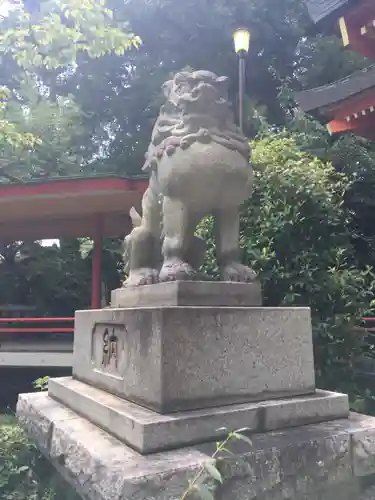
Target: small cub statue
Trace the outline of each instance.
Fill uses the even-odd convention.
[[[205,242],[193,234],[204,215],[214,215],[216,225],[216,253],[222,279],[226,281],[249,282],[256,280],[256,272],[240,263],[239,240],[239,206],[251,193],[253,175],[249,162],[250,154],[248,141],[235,124],[228,99],[228,79],[207,71],[180,72],[163,86],[165,101],[154,127],[143,170],[150,173],[150,181],[142,201],[142,218],[133,208],[130,214],[134,228],[125,241],[129,255],[129,276],[123,286],[137,286],[168,281],[197,279],[197,271],[203,260],[205,251]]]

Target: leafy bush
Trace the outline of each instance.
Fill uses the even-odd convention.
[[[0,495],[2,499],[7,500],[40,500],[46,500],[51,498],[49,491],[40,491],[39,482],[32,471],[32,467],[35,466],[36,451],[33,446],[29,443],[24,433],[17,425],[10,423],[5,423],[0,428]]]
[[[66,486],[47,460],[42,457],[34,445],[29,442],[24,432],[17,424],[14,419],[6,417],[0,419],[0,496],[1,500],[75,500],[79,498],[70,488]]]
[[[269,306],[310,306],[312,310],[313,329],[315,338],[315,357],[318,381],[320,387],[341,388],[350,392],[351,373],[348,369],[362,349],[362,337],[354,329],[371,297],[372,277],[370,269],[359,269],[356,265],[350,230],[350,215],[343,206],[343,197],[350,187],[350,180],[343,174],[337,173],[331,165],[311,156],[297,147],[293,137],[272,134],[253,143],[254,186],[253,196],[243,205],[241,216],[241,245],[244,251],[244,261],[258,271],[263,285],[264,303]],[[212,243],[212,220],[208,218],[202,222],[198,232]],[[218,271],[214,266],[213,248],[211,244],[204,267],[212,275]]]

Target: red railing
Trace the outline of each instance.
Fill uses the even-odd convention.
[[[74,333],[74,327],[26,327],[10,326],[2,327],[0,326],[0,333]],[[47,323],[70,322],[74,322],[74,317],[43,317],[39,318],[21,317],[16,318],[14,317],[9,317],[7,318],[0,318],[0,324],[4,324],[8,325],[14,323],[39,323],[43,324]]]
[[[26,327],[0,327],[0,333],[74,333],[74,327]],[[4,318],[0,317],[0,324],[19,323],[41,323],[70,322],[74,323],[74,317],[41,317],[37,318],[33,317],[12,317]],[[363,317],[362,319],[365,324],[369,322],[374,323],[374,327],[369,327],[365,326],[365,329],[370,332],[375,332],[375,317]]]

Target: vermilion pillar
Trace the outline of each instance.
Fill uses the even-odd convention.
[[[95,230],[93,239],[94,247],[93,245],[92,266],[92,285],[91,308],[94,309],[101,309],[101,267],[102,245],[102,229],[101,222],[98,218],[95,223]]]

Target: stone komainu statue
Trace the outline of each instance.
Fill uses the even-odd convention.
[[[250,151],[247,139],[235,125],[227,95],[227,78],[218,76],[208,71],[180,72],[172,80],[165,83],[163,88],[166,99],[154,127],[143,170],[150,172],[150,181],[142,201],[142,219],[133,208],[131,213],[134,229],[125,241],[130,253],[129,277],[124,286],[135,286],[164,281],[194,279],[204,256],[205,246],[204,241],[194,235],[197,225],[204,216],[211,214],[216,218],[216,254],[224,281],[253,281],[256,277],[254,271],[239,262],[239,221],[238,206],[251,194],[252,172],[249,162]]]

